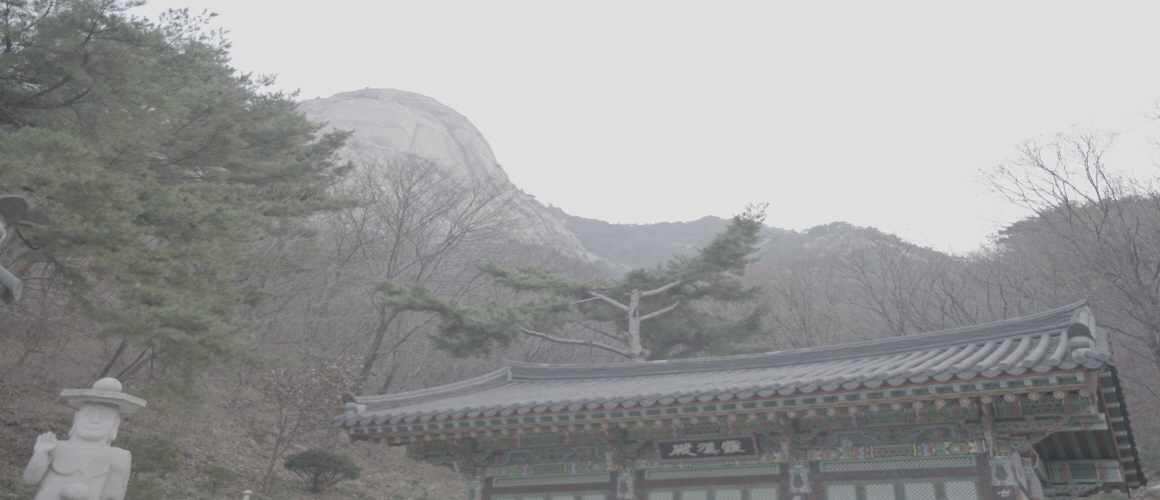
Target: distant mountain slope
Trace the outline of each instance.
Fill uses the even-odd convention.
[[[603,259],[616,264],[622,269],[645,268],[663,264],[676,255],[690,255],[711,242],[717,233],[724,231],[730,220],[713,216],[707,216],[691,222],[670,222],[646,224],[617,224],[569,215],[556,207],[547,207],[576,236],[584,247]],[[787,230],[767,226],[761,233],[762,239],[757,255],[759,262],[772,263],[776,258],[803,253],[819,253],[844,245],[854,245],[869,241],[881,241],[892,237],[874,228],[860,227],[844,222],[836,222],[800,231]],[[897,239],[899,246],[915,246]]]
[[[666,262],[674,255],[690,254],[711,242],[714,236],[726,228],[728,221],[722,218],[709,216],[692,222],[672,222],[645,224],[618,224],[568,215],[559,208],[549,207],[555,216],[564,222],[565,227],[569,229],[589,251],[625,269],[652,267]]]

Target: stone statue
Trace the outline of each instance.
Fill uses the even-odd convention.
[[[144,408],[146,404],[144,400],[122,392],[122,384],[114,378],[103,378],[94,383],[92,389],[65,389],[59,399],[76,410],[68,441],[58,441],[55,433],[47,432],[37,437],[34,452],[23,474],[23,482],[27,485],[40,485],[34,500],[123,500],[128,484],[131,460],[130,452],[110,445],[117,435],[122,415],[131,415]]]
[[[0,195],[0,242],[4,241],[7,235],[6,227],[16,225],[24,216],[28,208],[27,202],[23,197],[14,195]],[[5,303],[19,302],[22,294],[22,281],[4,267],[0,265],[0,299]]]

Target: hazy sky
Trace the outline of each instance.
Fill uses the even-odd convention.
[[[1160,2],[838,2],[525,1],[335,0],[328,2],[233,0],[156,0],[136,11],[150,15],[173,6],[219,13],[213,25],[230,31],[234,67],[247,72],[278,75],[278,88],[300,91],[303,99],[363,88],[394,88],[428,95],[465,115],[480,129],[513,182],[542,201],[579,216],[624,223],[694,220],[706,215],[730,216],[750,202],[770,202],[769,225],[800,230],[839,220],[880,229],[941,250],[971,251],[999,226],[1019,216],[987,191],[978,172],[1003,161],[1017,144],[1076,126],[1124,129],[1113,161],[1150,176],[1154,167],[1151,139],[1160,138],[1153,116],[1160,93],[1160,29]]]

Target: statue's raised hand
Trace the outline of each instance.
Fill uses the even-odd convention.
[[[34,446],[34,453],[46,453],[53,450],[57,445],[57,438],[53,432],[47,432],[38,436],[37,440]]]

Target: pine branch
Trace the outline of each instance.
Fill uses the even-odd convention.
[[[678,306],[688,319],[694,323],[698,328],[702,329],[705,327],[699,322],[698,322],[686,308],[678,303]]]
[[[663,309],[650,313],[640,317],[640,321],[645,321],[672,311],[673,310],[678,307],[680,307],[680,302],[677,302],[672,305]]]
[[[640,297],[647,297],[663,293],[683,283],[682,279],[665,285],[659,288],[649,291],[641,292]]]
[[[630,312],[630,307],[608,297],[593,291],[589,291],[588,293],[599,299],[603,300],[618,308],[627,312]]]

